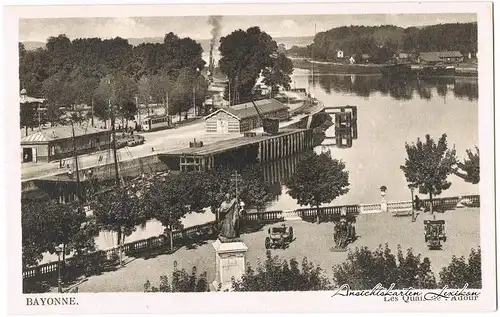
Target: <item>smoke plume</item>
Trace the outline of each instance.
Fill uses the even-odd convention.
[[[214,47],[218,47],[218,41],[220,37],[221,28],[222,24],[222,16],[210,16],[208,19],[208,25],[209,23],[212,27],[211,32],[211,37],[210,44],[214,46]]]

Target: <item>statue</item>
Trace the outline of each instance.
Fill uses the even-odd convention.
[[[221,224],[218,237],[221,242],[233,242],[240,241],[239,236],[240,236],[239,227],[239,219],[241,211],[238,202],[236,198],[229,200],[229,195],[226,195],[226,200],[221,204],[220,211],[221,214],[226,214]]]

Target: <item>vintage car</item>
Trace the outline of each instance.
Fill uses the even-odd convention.
[[[345,251],[348,244],[354,242],[357,236],[356,235],[355,227],[353,223],[355,221],[351,221],[344,217],[336,221],[335,220],[334,234],[334,241],[335,245],[333,249],[335,251]]]
[[[424,220],[425,236],[425,241],[429,249],[433,250],[437,250],[442,248],[442,242],[446,242],[447,238],[445,232],[445,220]]]
[[[283,248],[283,249],[287,248],[290,243],[294,240],[294,235],[292,226],[288,227],[284,224],[283,225],[274,227],[268,229],[268,237],[265,238],[265,245],[266,249],[275,248]]]

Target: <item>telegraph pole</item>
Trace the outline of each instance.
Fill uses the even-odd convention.
[[[92,114],[91,120],[91,124],[93,128],[94,126],[94,100],[92,96],[91,103],[91,116]]]
[[[117,156],[116,141],[115,120],[114,112],[111,105],[111,98],[109,98],[109,106],[111,115],[112,135],[112,145],[114,157],[114,165],[115,169],[116,185],[118,186],[120,185],[120,181],[118,165]]]
[[[241,183],[242,179],[240,174],[236,171],[231,175],[231,183],[232,181],[235,185],[235,196],[237,200],[238,204],[239,202],[239,187]]]
[[[74,126],[74,121],[75,120],[71,119],[72,132],[73,150],[74,157],[75,161],[76,183],[76,192],[79,202],[82,199],[80,191],[80,183],[78,158],[76,144],[76,140]]]

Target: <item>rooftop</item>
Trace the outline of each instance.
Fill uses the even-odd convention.
[[[161,154],[166,155],[199,155],[201,156],[210,154],[214,154],[226,151],[226,150],[252,144],[264,140],[277,138],[277,137],[292,133],[303,130],[299,129],[289,129],[287,130],[281,130],[278,135],[258,135],[251,137],[241,137],[222,141],[206,145],[202,147],[196,148],[188,148],[175,150],[161,153]]]
[[[459,58],[464,56],[458,51],[444,51],[442,52],[423,52],[419,53],[421,59],[428,61],[441,61],[446,58]]]
[[[71,126],[56,126],[54,127],[48,128],[24,137],[21,139],[21,143],[35,143],[39,142],[42,143],[60,139],[72,138],[72,130]],[[76,137],[84,135],[106,132],[108,130],[104,130],[91,127],[83,127],[79,125],[75,125],[74,128]]]
[[[241,120],[246,118],[255,117],[259,115],[252,102],[249,102],[241,104],[235,105],[231,107],[226,107],[215,112],[207,116],[206,119],[212,116],[219,111],[225,111],[236,117]],[[287,105],[284,104],[275,99],[264,99],[255,101],[254,101],[258,108],[261,114],[263,115],[277,111],[284,110],[288,109]]]

